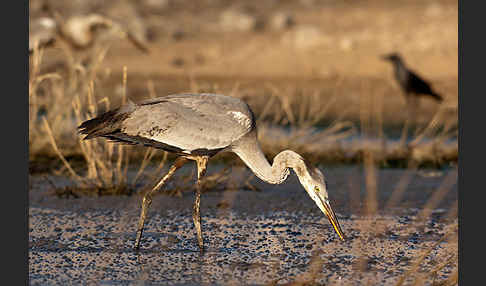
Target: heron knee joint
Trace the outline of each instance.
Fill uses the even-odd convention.
[[[148,205],[151,204],[152,200],[151,196],[152,195],[149,194],[145,195],[143,199],[143,203],[144,205]]]

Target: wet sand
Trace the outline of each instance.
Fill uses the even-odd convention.
[[[203,192],[201,204],[203,234],[207,250],[204,255],[200,255],[191,216],[193,197],[192,192],[182,192],[182,197],[158,195],[153,200],[143,236],[140,251],[133,251],[133,246],[141,199],[140,195],[68,198],[60,198],[48,194],[50,187],[41,176],[31,177],[29,217],[29,276],[31,285],[88,284],[106,285],[225,284],[259,284],[314,283],[330,285],[391,285],[406,276],[405,285],[412,283],[417,278],[421,285],[450,279],[457,270],[457,171],[453,169],[438,171],[387,169],[377,170],[377,189],[378,213],[364,216],[366,180],[363,175],[363,169],[358,167],[334,167],[325,169],[331,202],[347,238],[345,242],[340,241],[327,219],[319,210],[298,183],[293,174],[284,185],[272,186],[254,179],[253,183],[260,191],[246,189]],[[403,196],[395,208],[387,207],[390,197],[400,189],[400,183],[405,186]],[[419,219],[426,206],[432,207],[423,220]],[[424,254],[428,254],[415,270],[415,261]],[[60,178],[55,182],[62,183],[64,179]]]

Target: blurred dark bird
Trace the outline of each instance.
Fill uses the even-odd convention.
[[[442,96],[435,92],[427,81],[423,79],[412,70],[406,66],[401,56],[397,53],[392,53],[382,56],[382,59],[391,62],[394,68],[395,78],[400,86],[405,96],[408,114],[403,127],[400,142],[401,145],[405,145],[407,138],[410,121],[415,122],[416,120],[416,114],[419,104],[418,100],[420,96],[428,96],[439,102],[443,101]],[[418,132],[416,128],[415,133]]]
[[[195,161],[197,166],[196,196],[193,208],[193,219],[196,230],[200,251],[204,249],[200,218],[201,178],[205,173],[209,158],[220,152],[232,152],[238,155],[257,177],[271,184],[279,184],[284,183],[292,168],[307,193],[327,217],[341,239],[344,240],[344,236],[336,216],[330,205],[324,177],[320,170],[310,165],[296,152],[289,150],[282,151],[274,157],[272,165],[268,162],[257,141],[257,128],[253,113],[246,103],[237,98],[215,94],[177,94],[143,101],[137,104],[131,102],[117,109],[109,111],[79,125],[80,133],[88,135],[83,139],[103,137],[113,141],[129,144],[136,144],[160,149],[180,155],[168,172],[143,198],[142,207],[135,244],[135,248],[139,247],[145,220],[154,192],[164,184],[174,172],[190,160]]]
[[[33,51],[35,45],[42,47],[47,47],[54,43],[56,40],[61,39],[68,43],[72,48],[80,50],[89,48],[94,45],[97,40],[103,40],[107,39],[112,40],[117,39],[128,39],[138,49],[145,53],[149,52],[146,42],[139,41],[140,37],[127,29],[115,20],[99,14],[93,13],[82,15],[75,15],[65,19],[56,11],[46,6],[46,9],[51,17],[42,17],[32,21],[29,30],[29,54]]]
[[[430,83],[423,79],[417,74],[406,66],[401,56],[397,53],[392,53],[387,55],[382,56],[382,59],[389,61],[393,64],[395,77],[401,88],[407,98],[407,102],[409,96],[429,96],[436,100],[440,102],[443,100],[442,96],[437,93],[431,88]]]

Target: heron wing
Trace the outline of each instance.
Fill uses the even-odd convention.
[[[123,123],[122,132],[130,136],[136,136],[145,138],[181,149],[186,153],[191,153],[197,150],[213,150],[226,148],[254,128],[254,122],[253,115],[247,105],[238,99],[225,96],[209,94],[179,94],[139,102],[135,109]]]

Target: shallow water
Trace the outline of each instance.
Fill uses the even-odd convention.
[[[325,168],[331,202],[347,238],[345,242],[341,242],[326,218],[302,189],[293,174],[288,182],[280,186],[272,186],[255,179],[253,183],[261,190],[209,191],[202,194],[201,208],[203,233],[207,250],[203,255],[199,254],[192,218],[192,192],[183,192],[181,198],[163,195],[156,196],[150,209],[142,239],[140,251],[133,251],[133,246],[141,198],[137,196],[89,197],[62,199],[47,194],[49,187],[42,178],[32,177],[30,195],[29,222],[29,277],[32,285],[83,284],[117,285],[203,284],[260,284],[311,281],[333,285],[360,285],[364,280],[376,284],[389,284],[401,277],[420,253],[434,245],[458,221],[455,211],[457,195],[456,170],[434,171],[395,170],[383,169],[377,171],[378,213],[370,216],[362,216],[365,195],[363,169],[358,167]],[[457,238],[437,245],[423,263],[421,275],[457,253]],[[386,208],[386,203],[399,186],[400,179],[407,183],[403,197],[395,208]],[[437,190],[442,190],[442,196],[432,207],[430,216],[422,221],[417,219],[421,209],[430,202]],[[438,273],[436,280],[446,279],[457,267],[457,259]],[[67,179],[59,178],[57,184],[67,183]],[[214,166],[208,173],[214,172],[219,166]]]

